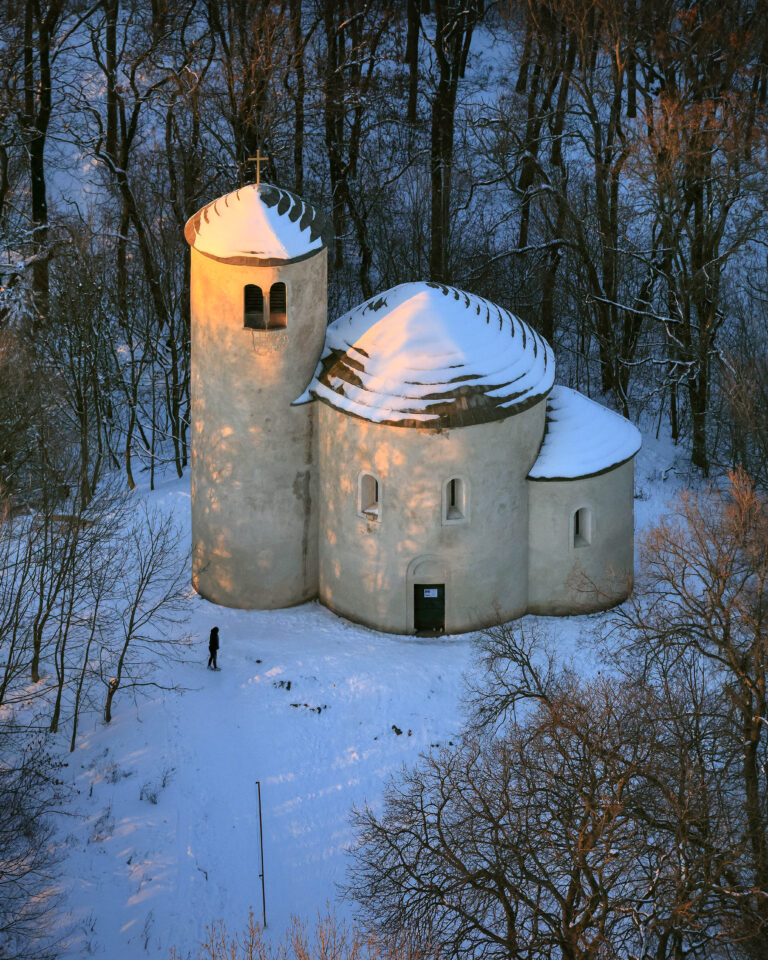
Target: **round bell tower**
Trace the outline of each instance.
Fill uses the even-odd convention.
[[[250,609],[278,608],[300,603],[318,595],[316,466],[313,404],[291,406],[311,380],[323,347],[327,322],[327,252],[321,236],[319,217],[311,206],[290,192],[267,184],[251,184],[213,201],[188,220],[184,234],[191,248],[191,437],[193,585],[204,598],[227,606]]]

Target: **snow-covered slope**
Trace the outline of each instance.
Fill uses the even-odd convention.
[[[315,603],[284,611],[247,612],[220,608],[194,596],[190,628],[197,638],[192,659],[174,667],[172,678],[185,692],[155,692],[150,702],[121,701],[110,729],[96,722],[75,752],[72,765],[80,795],[72,808],[76,821],[67,824],[67,908],[75,922],[67,957],[100,955],[117,958],[164,955],[174,943],[185,953],[203,938],[205,925],[221,917],[234,929],[244,922],[251,904],[260,919],[261,901],[257,779],[262,789],[267,919],[269,931],[281,936],[292,913],[312,917],[336,896],[335,884],[344,879],[345,851],[352,838],[346,815],[353,803],[378,802],[385,778],[421,752],[450,739],[459,724],[457,703],[470,652],[468,638],[427,641],[378,634],[342,620]],[[220,673],[206,670],[208,632],[214,624],[221,628]]]
[[[67,960],[93,955],[121,960],[149,955],[166,958],[171,944],[191,957],[207,923],[223,918],[232,930],[241,927],[252,904],[259,919],[261,904],[257,780],[262,788],[268,936],[280,939],[292,913],[312,920],[336,896],[336,883],[344,879],[345,852],[353,837],[346,817],[353,802],[379,804],[384,780],[434,745],[447,743],[459,727],[462,674],[471,665],[471,637],[422,639],[379,634],[342,620],[315,603],[283,611],[240,611],[217,607],[191,594],[186,629],[195,637],[190,659],[163,667],[159,678],[183,688],[177,691],[148,690],[149,698],[134,704],[127,696],[117,699],[115,720],[106,728],[95,715],[83,724],[78,750],[68,755],[68,733],[60,735],[60,748],[79,793],[58,825],[64,860],[62,932],[68,932]],[[673,447],[650,439],[640,453],[636,481],[636,516],[639,530],[656,518],[674,492]],[[577,654],[580,670],[597,669],[591,633],[605,615],[538,619],[564,658]],[[173,481],[147,497],[188,525],[189,481]],[[206,671],[208,631],[218,624],[222,642],[219,673]],[[347,917],[352,907],[343,903],[338,910]]]

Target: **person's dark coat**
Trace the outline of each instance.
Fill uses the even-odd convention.
[[[218,627],[213,627],[210,633],[209,644],[209,652],[213,653],[219,650],[219,642]]]

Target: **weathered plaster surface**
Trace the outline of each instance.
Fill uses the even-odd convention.
[[[626,598],[631,591],[633,580],[633,495],[634,469],[631,461],[591,478],[562,481],[529,481],[529,612],[554,615],[582,613],[604,609]],[[580,507],[588,507],[592,512],[591,544],[576,547],[573,541],[573,515]]]
[[[504,420],[440,431],[376,424],[347,415],[320,402],[312,404],[318,411],[320,600],[340,614],[378,629],[401,633],[413,632],[412,584],[430,581],[442,573],[446,583],[446,631],[460,632],[523,615],[528,601],[528,513],[526,476],[537,454],[544,427],[544,401]],[[470,519],[465,523],[442,524],[443,482],[455,476],[465,477],[469,485]],[[380,519],[362,519],[357,510],[358,480],[360,472],[372,472],[380,481]]]
[[[293,408],[290,403],[303,391],[312,376],[324,342],[326,326],[326,250],[298,262],[262,267],[222,263],[191,249],[192,424],[192,524],[193,582],[198,592],[214,602],[241,608],[278,608],[299,603],[317,595],[317,487],[313,404]],[[243,328],[243,289],[247,283],[258,283],[266,293],[277,280],[287,283],[288,322],[287,329],[259,331]]]

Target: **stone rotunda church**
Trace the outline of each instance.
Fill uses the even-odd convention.
[[[548,343],[513,314],[478,296],[433,282],[406,283],[377,295],[327,325],[327,255],[317,214],[309,204],[285,190],[263,184],[246,186],[206,205],[187,223],[185,234],[191,249],[192,423],[192,535],[194,585],[201,595],[217,604],[248,609],[282,608],[316,598],[338,614],[377,629],[401,634],[467,631],[532,613],[571,614],[601,610],[628,596],[633,576],[633,459],[640,446],[640,433],[626,419],[555,382],[555,359]]]

